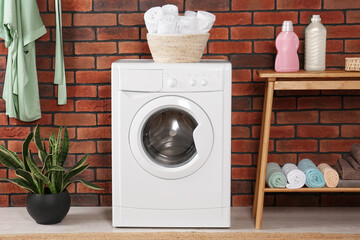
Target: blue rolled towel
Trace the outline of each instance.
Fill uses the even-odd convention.
[[[305,173],[306,177],[306,186],[310,188],[321,188],[325,186],[325,181],[324,177],[322,173],[310,159],[304,159],[300,161],[298,165],[298,168]]]

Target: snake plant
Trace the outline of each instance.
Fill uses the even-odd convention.
[[[74,179],[74,177],[86,170],[89,166],[89,164],[84,165],[88,156],[87,154],[70,169],[65,169],[64,166],[69,150],[69,137],[66,127],[60,127],[57,138],[53,131],[51,134],[48,141],[48,151],[45,142],[40,135],[40,128],[38,124],[33,131],[35,132],[30,132],[23,144],[22,153],[22,161],[16,153],[9,150],[0,144],[0,162],[10,169],[14,170],[17,177],[9,179],[0,178],[0,180],[11,182],[17,185],[31,193],[40,194],[45,194],[46,187],[52,195],[65,191],[68,186],[75,182],[79,182],[92,189],[99,190],[103,189],[92,183],[79,178]],[[38,150],[38,156],[41,163],[40,166],[37,165],[34,158],[29,146],[33,140]],[[63,130],[65,135],[61,138]]]

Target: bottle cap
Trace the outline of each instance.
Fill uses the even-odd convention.
[[[282,30],[283,31],[288,32],[292,32],[293,30],[293,26],[292,21],[283,21]]]
[[[313,23],[317,23],[321,22],[321,20],[320,15],[312,15],[311,22]]]

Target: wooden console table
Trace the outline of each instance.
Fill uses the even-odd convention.
[[[261,70],[257,72],[261,78],[267,78],[264,100],[262,122],[259,149],[256,180],[252,216],[256,218],[255,225],[256,229],[261,229],[262,221],[264,198],[265,192],[360,192],[360,188],[306,188],[306,187],[299,189],[265,188],[266,170],[271,122],[272,109],[274,90],[349,90],[360,89],[360,72],[348,72],[340,70],[333,71],[313,72],[309,72],[301,70],[295,73],[279,73],[272,70]]]

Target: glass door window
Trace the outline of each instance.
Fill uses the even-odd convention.
[[[145,123],[142,132],[142,138],[143,148],[153,162],[163,167],[172,168],[181,166],[189,162],[196,154],[196,149],[193,136],[194,131],[198,125],[195,119],[187,112],[174,108],[166,108],[168,109],[163,109],[151,115]]]

